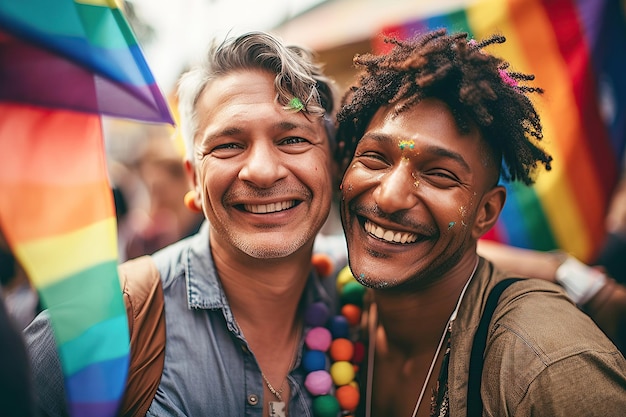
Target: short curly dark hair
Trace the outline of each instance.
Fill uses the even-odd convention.
[[[534,183],[534,172],[539,161],[550,171],[552,158],[536,144],[542,137],[542,129],[539,115],[528,97],[528,93],[543,93],[542,89],[521,84],[534,79],[533,75],[507,71],[509,64],[502,59],[484,52],[483,48],[492,44],[505,42],[505,38],[497,34],[480,42],[468,40],[468,33],[448,34],[445,28],[419,35],[409,40],[385,39],[395,47],[386,55],[365,54],[354,57],[355,66],[362,68],[357,84],[351,87],[343,98],[337,117],[338,122],[336,159],[342,169],[346,168],[371,119],[380,107],[404,101],[403,105],[395,111],[399,113],[426,98],[436,98],[446,103],[454,116],[461,133],[467,133],[472,125],[476,125],[498,160],[503,160],[505,166],[500,176],[507,181],[521,181],[528,185]]]

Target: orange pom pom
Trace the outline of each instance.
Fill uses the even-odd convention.
[[[328,254],[322,253],[315,253],[312,257],[312,263],[320,277],[327,277],[331,275],[334,269],[333,261]]]
[[[354,354],[354,347],[353,343],[349,340],[344,338],[339,338],[334,340],[331,344],[329,353],[331,357],[334,361],[350,361]]]
[[[351,326],[356,326],[360,324],[362,311],[361,308],[354,304],[345,304],[341,309],[341,313],[346,319]]]
[[[358,389],[351,385],[345,385],[340,387],[336,391],[336,397],[342,410],[354,411],[357,407],[359,402],[359,397],[360,397]]]

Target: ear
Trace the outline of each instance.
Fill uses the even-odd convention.
[[[198,185],[198,181],[196,172],[195,167],[191,162],[190,160],[186,159],[184,161],[184,167],[190,188],[190,189],[195,190]]]
[[[472,237],[477,240],[485,234],[494,226],[498,219],[504,205],[506,198],[506,189],[502,186],[498,185],[486,192],[482,199],[472,231]]]

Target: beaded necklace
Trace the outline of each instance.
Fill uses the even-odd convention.
[[[355,378],[359,365],[365,357],[365,347],[358,339],[364,296],[366,289],[354,279],[350,270],[346,265],[337,276],[336,285],[342,307],[340,315],[331,316],[328,306],[322,302],[312,303],[304,313],[304,323],[309,329],[305,337],[305,350],[302,361],[302,366],[308,373],[305,380],[305,388],[314,396],[313,405],[313,416],[318,417],[336,417],[340,412],[342,416],[352,415],[358,406],[360,394],[358,385]],[[321,276],[324,269],[328,270],[330,266],[323,264],[328,261],[319,256],[313,258],[313,263]]]
[[[340,412],[342,417],[352,416],[358,406],[360,398],[359,386],[354,377],[366,355],[363,343],[358,340],[364,297],[366,288],[356,281],[347,265],[338,273],[336,284],[341,303],[341,314],[329,319],[330,313],[327,305],[321,302],[312,303],[305,312],[304,324],[311,327],[305,337],[306,350],[303,356],[302,365],[308,373],[305,380],[305,387],[314,396],[313,405],[313,416],[318,417],[337,417]],[[450,332],[451,324],[455,319],[467,288],[475,273],[479,262],[477,258],[472,272],[464,286],[454,309],[446,325],[415,407],[413,417],[417,414],[429,379],[444,341]],[[328,276],[332,268],[332,261],[321,256],[313,256],[313,264],[321,276]],[[371,389],[368,385],[366,412],[370,411]],[[447,374],[447,358],[444,358],[445,370]],[[373,368],[373,362],[368,367],[368,374]],[[371,374],[367,376],[368,381],[372,380]],[[373,338],[370,347],[374,349]],[[373,329],[369,328],[371,338]],[[373,358],[373,352],[368,357]]]

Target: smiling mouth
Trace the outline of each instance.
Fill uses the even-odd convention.
[[[278,212],[286,210],[296,206],[297,203],[296,200],[291,200],[287,201],[279,202],[267,204],[245,204],[242,206],[244,210],[252,213],[259,214],[265,214]]]
[[[366,219],[364,223],[364,228],[366,232],[375,237],[382,240],[393,243],[407,244],[416,242],[418,238],[418,235],[414,233],[396,231],[385,229],[378,225]]]

